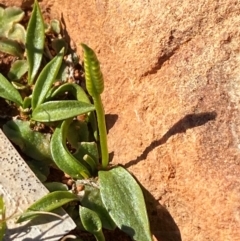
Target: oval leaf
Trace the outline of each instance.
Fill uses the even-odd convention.
[[[13,40],[5,38],[0,38],[0,51],[1,51],[8,54],[21,58],[23,58],[23,52],[24,52],[19,43]]]
[[[36,82],[35,86],[33,90],[32,97],[32,108],[34,109],[39,105],[43,103],[48,92],[52,85],[55,80],[61,65],[64,51],[64,49],[63,47],[59,54],[52,59],[44,68],[40,74]]]
[[[77,149],[79,144],[79,142],[89,142],[89,127],[87,122],[85,121],[73,120],[70,126],[69,127],[67,137],[68,142],[70,143],[73,148]]]
[[[8,74],[8,78],[12,81],[14,81],[18,80],[27,72],[28,68],[28,64],[26,60],[18,60],[16,61],[12,64],[12,65],[10,70]]]
[[[61,26],[59,21],[55,19],[53,19],[52,21],[51,19],[50,25],[51,23],[51,28],[54,33],[59,34],[61,33]]]
[[[86,155],[89,155],[93,160],[95,164],[96,167],[99,163],[99,157],[97,144],[94,142],[79,142],[77,146],[76,147],[77,150],[76,151],[74,154],[74,156],[78,159],[84,159],[82,158]]]
[[[102,201],[99,188],[93,186],[87,185],[85,185],[84,191],[84,195],[81,201],[81,205],[88,208],[97,213],[99,217],[101,220],[103,228],[111,230],[113,230],[116,228],[116,224],[113,221],[105,207]]]
[[[17,41],[17,42],[25,44],[26,36],[26,32],[24,27],[20,24],[14,24],[10,31],[8,32],[8,36],[6,36],[10,39]]]
[[[86,178],[90,177],[90,174],[87,168],[79,161],[75,158],[73,156],[68,150],[66,146],[66,136],[69,124],[70,124],[71,120],[66,120],[68,121],[63,121],[63,122],[60,126],[56,128],[52,136],[50,147],[53,159],[56,164],[61,170],[69,175],[73,178],[77,178],[79,179]]]
[[[94,235],[97,241],[105,241],[102,230],[102,226],[101,221],[97,214],[93,211],[87,208],[80,206],[79,213],[83,226],[86,230]]]
[[[64,101],[51,101],[44,103],[40,105],[36,108],[35,109],[32,114],[32,119],[36,121],[45,122],[49,122],[62,120],[67,119],[72,117],[90,112],[96,109],[93,105],[74,100],[66,100]]]
[[[34,173],[38,179],[42,182],[44,182],[46,181],[48,176],[50,172],[50,168],[48,164],[46,162],[42,161],[38,161],[33,159],[29,160],[26,160],[26,158],[24,159],[30,168]]]
[[[26,48],[27,58],[29,66],[28,77],[28,83],[32,84],[39,68],[41,63],[43,53],[45,37],[45,29],[43,19],[38,2],[35,0],[33,10],[28,24],[26,36]]]
[[[23,102],[22,99],[21,95],[19,93],[5,77],[0,73],[0,97],[1,97],[8,100],[12,101],[18,105],[19,106],[21,106]]]
[[[51,98],[55,98],[59,95],[66,92],[70,92],[77,100],[90,104],[91,102],[88,97],[84,90],[78,85],[73,83],[67,83],[60,86],[51,94]],[[98,129],[96,117],[94,112],[90,112],[92,113],[89,113],[89,121],[91,125],[93,132],[94,137],[97,142],[99,140],[98,133]]]
[[[50,142],[50,134],[44,134],[39,132],[33,131],[30,127],[30,123],[27,121],[16,120],[12,120],[8,122],[3,126],[3,130],[6,136],[15,144],[19,146],[23,153],[32,158],[39,161],[43,161],[48,163],[52,163],[51,157],[50,146],[49,148]]]
[[[5,9],[4,14],[4,19],[6,23],[10,23],[8,22],[14,23],[18,22],[22,20],[24,16],[24,12],[21,8],[17,7],[9,7]]]
[[[30,108],[31,104],[31,96],[28,96],[24,98],[22,107],[23,109],[24,110]]]
[[[59,95],[66,92],[70,92],[78,101],[80,101],[91,104],[90,103],[92,102],[89,99],[89,98],[83,89],[78,85],[74,83],[66,83],[57,88],[51,95],[51,98],[55,98]],[[99,140],[98,135],[98,128],[96,119],[95,114],[96,113],[93,112],[89,113],[89,121],[91,125],[93,132],[94,137],[97,142]]]
[[[142,191],[137,182],[128,171],[121,167],[117,167],[108,171],[99,171],[99,180],[101,197],[104,204],[109,213],[113,220],[120,229],[129,235],[135,240],[142,241],[152,241],[149,224],[145,203]]]
[[[0,8],[0,36],[4,36],[7,37],[9,30],[12,28],[14,23],[21,21],[24,16],[24,12],[21,8],[15,7],[9,7],[5,9],[4,10],[1,6]]]
[[[65,204],[72,201],[78,201],[78,196],[74,194],[67,191],[57,191],[48,194],[34,203],[21,215],[17,221],[17,223],[20,223],[24,221],[32,219],[38,216],[41,211],[45,212],[49,212],[55,209],[60,207]]]
[[[68,186],[65,184],[58,182],[50,182],[46,183],[45,181],[44,186],[50,191],[48,192],[61,191],[68,191]]]

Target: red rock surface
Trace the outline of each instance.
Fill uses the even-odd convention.
[[[178,234],[178,228],[184,241],[236,241],[240,240],[240,112],[239,108],[240,98],[240,5],[238,1],[222,0],[174,1],[162,0],[142,1],[126,0],[120,1],[108,0],[60,0],[47,1],[53,14],[62,14],[70,37],[76,44],[79,54],[83,53],[79,45],[82,41],[96,50],[101,62],[106,84],[103,96],[108,125],[113,127],[109,130],[109,151],[114,152],[113,164],[121,164],[128,168],[151,195],[147,195],[150,218],[154,235],[160,241],[181,240]]]

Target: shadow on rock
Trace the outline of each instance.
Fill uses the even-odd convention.
[[[116,114],[106,114],[105,116],[106,122],[107,134],[109,131],[115,124],[118,119],[118,115]]]
[[[172,217],[166,208],[163,207],[142,185],[141,187],[143,191],[146,203],[150,224],[152,234],[153,234],[158,241],[182,241],[180,231],[177,225]]]
[[[150,145],[146,147],[142,154],[134,160],[132,160],[123,166],[126,168],[136,164],[141,161],[146,159],[149,153],[155,148],[167,142],[168,139],[172,136],[179,133],[184,133],[189,129],[203,125],[209,121],[214,120],[216,119],[217,113],[215,112],[203,112],[205,113],[193,114],[189,114],[184,117],[174,124],[160,139],[156,140],[153,141]]]

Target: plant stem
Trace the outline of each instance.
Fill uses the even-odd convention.
[[[108,165],[109,161],[109,157],[107,143],[107,132],[106,128],[105,115],[103,106],[100,95],[95,95],[93,98],[94,103],[96,111],[97,118],[99,131],[100,142],[102,161],[102,167],[105,169]]]
[[[97,241],[105,241],[105,238],[103,234],[102,230],[101,230],[96,233],[94,235]]]

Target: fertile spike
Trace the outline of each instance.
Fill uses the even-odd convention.
[[[102,73],[100,69],[100,64],[98,60],[96,55],[93,50],[86,45],[82,43],[81,46],[83,47],[84,51],[84,66],[85,72],[86,86],[87,90],[92,97],[99,95],[103,92],[104,88],[104,84],[103,77]]]

